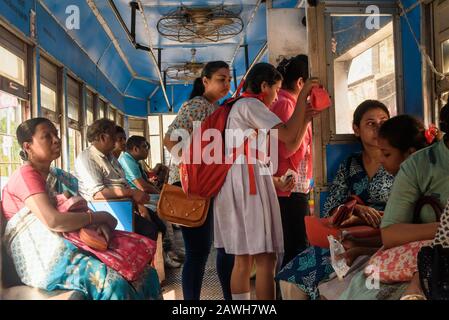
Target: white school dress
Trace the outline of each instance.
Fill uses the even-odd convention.
[[[272,176],[260,174],[265,164],[258,160],[254,166],[257,194],[251,196],[249,184],[248,167],[246,163],[242,164],[234,163],[228,173],[224,184],[214,201],[214,245],[218,248],[224,248],[227,254],[242,255],[253,255],[263,253],[283,253],[283,236],[280,209]],[[226,129],[264,129],[268,130],[283,122],[261,102],[254,98],[243,98],[235,103],[229,115]]]

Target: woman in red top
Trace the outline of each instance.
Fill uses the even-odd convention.
[[[278,156],[278,170],[274,176],[274,180],[281,210],[285,252],[282,267],[307,247],[304,220],[304,216],[309,214],[309,206],[308,202],[310,186],[312,175],[312,129],[310,123],[313,117],[320,113],[310,109],[306,110],[305,124],[299,134],[303,136],[299,141],[296,151],[289,151],[281,141],[279,141]],[[288,60],[284,59],[277,68],[284,78],[281,89],[278,95],[278,100],[269,108],[285,123],[290,119],[295,109],[297,100],[305,81],[309,78],[308,59],[306,55],[299,55]],[[291,171],[295,173],[290,175]]]

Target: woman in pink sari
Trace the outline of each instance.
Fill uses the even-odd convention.
[[[156,299],[160,297],[159,284],[155,270],[149,267],[144,270],[139,279],[130,284],[117,272],[107,266],[96,258],[83,252],[61,236],[62,232],[76,231],[84,227],[95,228],[108,242],[118,222],[108,212],[70,212],[62,214],[56,209],[55,192],[48,182],[56,177],[50,167],[51,163],[60,156],[61,145],[56,128],[47,118],[34,118],[21,123],[17,129],[17,138],[22,150],[20,154],[25,164],[12,174],[3,190],[2,197],[3,213],[7,221],[4,240],[8,252],[11,256],[20,279],[24,284],[50,291],[60,289],[76,290],[81,292],[89,299],[99,300],[122,299]],[[61,179],[63,183],[69,181]]]

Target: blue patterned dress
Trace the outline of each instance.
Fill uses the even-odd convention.
[[[334,180],[329,190],[329,194],[324,207],[321,217],[327,217],[332,210],[345,202],[350,195],[357,195],[364,201],[366,205],[375,208],[376,210],[383,211],[387,202],[394,178],[381,166],[374,176],[370,180],[364,168],[362,158],[362,153],[354,153],[341,163]],[[282,280],[296,284],[312,299],[319,299],[318,284],[322,281],[327,279],[334,271],[330,261],[330,250],[318,247],[309,247],[284,266],[284,267],[276,276],[277,281]]]

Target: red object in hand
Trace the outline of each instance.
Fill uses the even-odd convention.
[[[428,129],[424,132],[426,140],[428,144],[432,144],[437,137],[439,133],[438,128],[433,124],[431,124]]]
[[[80,229],[79,236],[82,242],[83,242],[88,246],[96,250],[101,251],[106,251],[108,248],[108,244],[103,236],[98,234],[95,230],[85,228],[81,228],[83,229]]]
[[[323,87],[313,87],[311,91],[310,98],[310,103],[313,109],[320,111],[324,110],[330,107],[332,103],[328,93]]]

